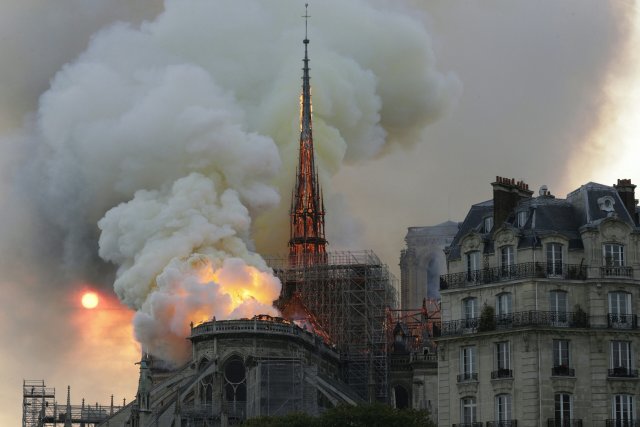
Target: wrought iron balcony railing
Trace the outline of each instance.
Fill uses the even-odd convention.
[[[574,377],[575,375],[575,370],[574,368],[570,368],[567,366],[556,366],[552,367],[552,376],[563,376]]]
[[[466,423],[452,424],[452,427],[483,427],[483,423],[481,422],[469,422],[471,423]]]
[[[480,318],[455,320],[451,321],[442,322],[440,333],[441,336],[451,336],[468,334],[496,330],[535,326],[548,327],[577,328],[589,328],[589,318],[584,311],[571,312],[539,311],[530,311],[516,312],[508,314],[503,314],[481,321]]]
[[[467,382],[471,382],[478,381],[478,375],[477,371],[472,373],[464,373],[457,375],[457,381],[458,383]]]
[[[491,378],[494,379],[500,379],[513,378],[513,372],[511,369],[507,369],[501,368],[502,369],[498,369],[491,372]]]
[[[629,314],[617,314],[609,313],[607,317],[607,327],[615,329],[638,329],[637,315]]]
[[[517,420],[508,420],[504,421],[490,421],[486,422],[486,427],[517,427]]]
[[[638,378],[638,369],[633,369],[626,367],[617,367],[608,370],[608,376],[614,378]]]
[[[635,419],[606,419],[605,422],[606,427],[640,427],[640,421]]]
[[[446,274],[440,276],[440,290],[452,289],[513,280],[529,278],[549,278],[571,280],[585,280],[587,277],[587,265],[559,264],[549,264],[545,262],[529,262],[503,266],[465,272]]]
[[[550,427],[582,427],[582,420],[580,419],[548,419],[547,426]]]
[[[601,277],[605,278],[607,277],[611,278],[612,277],[630,278],[633,277],[633,268],[625,266],[605,266],[600,268],[601,270]]]

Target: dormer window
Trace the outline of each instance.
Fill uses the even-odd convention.
[[[528,212],[526,211],[521,211],[517,213],[517,227],[522,228],[524,227],[528,219]]]
[[[484,218],[484,222],[483,229],[484,233],[490,233],[493,227],[493,217],[491,216]]]
[[[614,209],[615,200],[610,196],[604,196],[599,198],[598,197],[597,201],[599,208],[603,211],[608,212],[612,212],[616,209]]]

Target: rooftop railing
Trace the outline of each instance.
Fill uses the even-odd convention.
[[[586,280],[587,276],[587,265],[551,263],[541,262],[527,262],[497,267],[493,267],[464,272],[446,274],[440,276],[440,290],[454,289],[480,285],[521,279],[534,278],[549,278],[567,280]]]

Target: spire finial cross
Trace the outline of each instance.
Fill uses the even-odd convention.
[[[309,38],[307,37],[308,31],[307,33],[308,17],[309,19],[310,15],[308,15],[308,3],[305,3],[305,15],[301,16],[304,18],[305,18],[305,39]]]

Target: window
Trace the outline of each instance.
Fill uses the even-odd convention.
[[[461,347],[460,356],[460,370],[461,374],[458,379],[460,382],[465,381],[477,380],[477,365],[476,346],[467,346]]]
[[[568,309],[568,296],[567,292],[563,291],[552,291],[548,294],[550,298],[549,303],[551,319],[552,324],[558,326],[566,326],[568,323],[568,317],[567,313]]]
[[[613,396],[612,409],[612,417],[615,422],[614,427],[625,427],[634,425],[633,422],[635,416],[633,395],[623,394]]]
[[[517,213],[517,227],[522,228],[526,225],[528,218],[528,212],[526,211],[521,211]]]
[[[515,262],[514,255],[514,246],[505,246],[501,248],[501,270],[503,275],[510,275],[514,273],[514,266]]]
[[[484,219],[484,233],[488,233],[492,230],[493,226],[493,217],[487,217],[485,218]]]
[[[473,328],[477,327],[478,315],[477,298],[470,297],[463,300],[462,303],[463,323],[463,327],[468,328]]]
[[[500,394],[495,397],[495,421],[499,422],[503,422],[510,421],[511,417],[512,399],[510,394]]]
[[[610,267],[619,267],[624,265],[624,246],[619,244],[604,244],[603,247],[604,265]]]
[[[552,375],[557,376],[575,376],[575,371],[570,368],[569,340],[553,340],[553,362]]]
[[[497,317],[497,325],[503,325],[511,323],[512,303],[512,298],[511,293],[504,293],[497,295],[496,299]]]
[[[477,419],[476,414],[476,397],[465,397],[461,399],[461,423],[466,424],[470,424],[475,423]]]
[[[632,362],[631,347],[631,343],[628,341],[611,341],[611,355],[609,376],[620,377],[626,377],[631,375]]]
[[[619,291],[611,292],[608,295],[609,310],[608,321],[609,327],[618,328],[632,328],[635,322],[632,314],[631,297],[630,293]]]
[[[563,263],[562,254],[562,244],[556,243],[550,243],[546,245],[547,274],[549,276],[562,276],[563,272],[563,268],[562,263]]]
[[[467,259],[467,280],[473,282],[477,282],[480,278],[478,272],[480,269],[480,251],[473,251],[466,254]]]
[[[510,342],[506,341],[504,342],[499,342],[495,343],[495,370],[492,374],[492,379],[503,378],[512,378],[512,371],[510,365]]]
[[[572,409],[572,396],[567,393],[559,393],[555,395],[555,427],[571,427],[571,419],[573,418]]]
[[[497,313],[499,315],[506,315],[511,314],[512,310],[512,299],[510,293],[503,293],[498,295],[496,299]]]
[[[230,409],[235,413],[244,413],[247,398],[246,385],[246,372],[244,364],[241,358],[237,356],[233,356],[224,364],[224,395],[225,401],[229,403]]]

